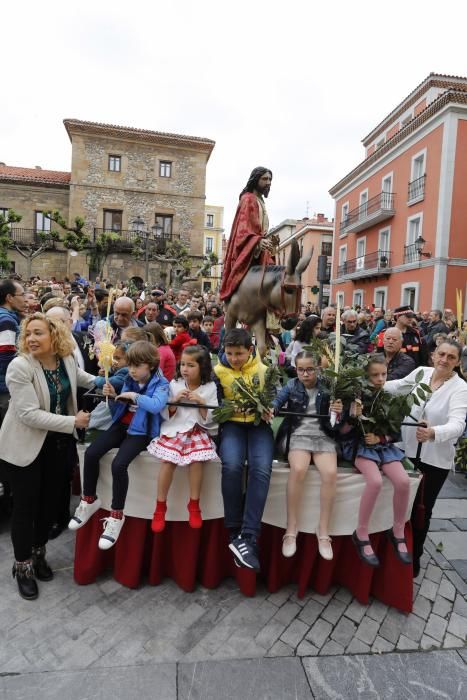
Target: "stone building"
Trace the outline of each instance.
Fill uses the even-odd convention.
[[[24,217],[19,225],[12,225],[12,240],[25,251],[28,242],[37,246],[37,233],[51,229],[50,221],[41,216],[44,209],[59,209],[70,225],[78,215],[86,220],[85,229],[93,243],[102,232],[118,232],[120,240],[113,247],[104,264],[103,273],[113,279],[126,279],[131,276],[148,277],[151,282],[164,281],[167,271],[166,266],[146,255],[146,260],[136,260],[131,253],[136,239],[143,242],[143,256],[147,235],[151,243],[149,251],[163,252],[171,240],[180,239],[189,247],[194,269],[201,267],[204,256],[205,198],[206,166],[215,144],[210,139],[67,119],[64,124],[70,139],[72,149],[71,172],[61,173],[34,168],[29,169],[0,165],[0,210],[14,209]],[[70,256],[56,243],[55,248],[39,255],[31,262],[32,273],[62,276],[70,269]],[[91,248],[74,257],[71,270],[92,276],[100,272]],[[25,258],[17,251],[11,251],[17,273],[24,275],[28,272]],[[139,221],[140,234],[133,230],[135,221]]]

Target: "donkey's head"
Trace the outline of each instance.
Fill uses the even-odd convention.
[[[287,262],[286,267],[277,283],[271,291],[271,305],[281,310],[280,319],[282,327],[286,330],[292,329],[298,322],[301,305],[301,295],[302,291],[301,276],[309,264],[313,254],[313,250],[302,258],[300,256],[300,252],[297,240],[292,240],[291,249]]]

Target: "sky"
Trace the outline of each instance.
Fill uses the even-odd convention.
[[[239,194],[254,166],[263,165],[273,171],[273,182],[267,205],[271,227],[288,218],[302,218],[319,212],[333,218],[335,206],[327,191],[364,158],[361,139],[431,72],[467,76],[465,41],[467,3],[455,0],[415,2],[394,0],[390,3],[331,0],[321,3],[304,0],[257,2],[248,1],[176,0],[156,1],[80,0],[79,4],[52,0],[2,4],[0,161],[12,165],[69,171],[71,164],[71,146],[62,122],[65,117],[206,137],[217,141],[207,167],[206,203],[225,206],[224,228],[229,232]]]

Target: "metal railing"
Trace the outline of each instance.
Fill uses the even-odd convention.
[[[425,190],[426,174],[408,183],[408,201],[415,200],[420,200],[424,198],[425,194]]]
[[[159,253],[164,253],[168,244],[177,237],[170,233],[161,232],[160,236],[150,232],[139,232],[131,230],[115,230],[103,228],[94,228],[92,240],[94,244],[98,236],[104,233],[108,233],[115,234],[119,238],[112,243],[116,249],[123,248],[130,248],[139,245],[144,248],[146,243],[147,235],[149,238],[149,244],[151,249]]]
[[[383,272],[390,267],[390,261],[391,251],[380,251],[375,252],[349,260],[338,266],[337,275],[338,278],[355,273],[373,271]]]
[[[31,244],[38,245],[43,244],[45,241],[44,236],[50,233],[50,231],[41,231],[31,228],[19,228],[12,226],[10,229],[9,234],[13,242],[18,244],[31,245]],[[53,242],[51,238],[49,242]]]
[[[421,259],[420,250],[418,244],[412,244],[410,245],[404,246],[404,263],[418,263]]]
[[[346,218],[340,223],[340,229],[341,231],[370,217],[374,214],[382,211],[386,211],[390,212],[394,210],[394,199],[395,193],[389,192],[382,192],[370,199],[348,213]]]

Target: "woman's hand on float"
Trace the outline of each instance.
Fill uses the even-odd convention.
[[[90,419],[90,413],[81,410],[76,414],[75,419],[75,428],[80,429],[85,429],[88,427]]]
[[[424,427],[417,427],[416,432],[416,437],[417,441],[422,443],[436,439],[435,438],[435,432],[434,428]]]

